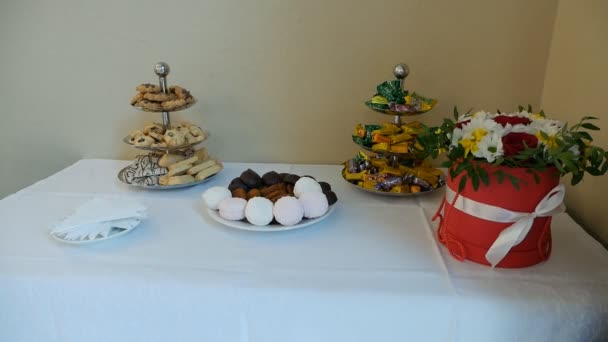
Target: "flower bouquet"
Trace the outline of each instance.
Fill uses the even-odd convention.
[[[543,111],[534,113],[529,106],[527,111],[522,107],[515,113],[490,113],[483,111],[461,115],[454,108],[454,119],[445,119],[442,125],[435,127],[425,127],[425,131],[417,139],[425,155],[436,158],[445,152],[447,159],[443,164],[449,171],[445,198],[433,219],[440,219],[438,238],[458,260],[468,259],[483,264],[502,267],[523,267],[532,265],[547,259],[551,252],[550,218],[563,210],[564,186],[559,184],[560,176],[571,174],[571,183],[575,185],[581,181],[586,173],[596,176],[605,174],[608,169],[608,153],[603,149],[591,144],[593,139],[589,131],[600,129],[592,123],[595,117],[587,116],[571,127],[559,121],[547,118]]]

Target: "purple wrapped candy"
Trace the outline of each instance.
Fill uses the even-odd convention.
[[[359,171],[358,163],[354,160],[356,159],[352,159],[348,161],[348,171],[351,173],[358,173]]]
[[[420,186],[423,191],[428,191],[433,189],[432,185],[426,181],[415,176],[411,174],[406,174],[408,175],[403,176],[403,183],[407,184]]]
[[[377,190],[382,190],[389,191],[395,186],[401,185],[404,181],[399,177],[395,176],[391,176],[386,178],[385,178],[377,183],[375,186],[376,191]]]

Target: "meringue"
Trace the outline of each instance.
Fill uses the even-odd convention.
[[[304,209],[301,203],[297,198],[289,196],[281,198],[274,204],[273,211],[274,216],[277,222],[285,226],[290,226],[294,225],[298,223],[303,219],[304,213]]]

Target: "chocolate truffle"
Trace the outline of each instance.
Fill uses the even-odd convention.
[[[320,185],[323,192],[330,191],[331,191],[331,185],[329,183],[321,181],[320,183],[319,181],[319,185]]]
[[[282,182],[282,178],[278,173],[274,171],[270,171],[263,175],[262,178],[263,184],[267,186],[271,186],[278,183]]]
[[[297,175],[291,174],[287,174],[283,179],[283,180],[285,183],[294,184],[298,181],[300,177]]]
[[[229,185],[228,188],[231,191],[233,191],[240,188],[248,192],[249,188],[241,179],[237,177],[238,178],[234,178]]]
[[[248,187],[253,188],[260,188],[262,185],[262,180],[260,176],[257,173],[250,169],[248,169],[242,173],[240,177],[240,178]]]

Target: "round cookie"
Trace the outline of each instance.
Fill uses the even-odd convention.
[[[154,139],[148,136],[142,135],[133,139],[134,141],[133,145],[138,146],[150,146],[154,143],[155,143]]]
[[[264,185],[269,186],[282,182],[282,179],[278,173],[274,171],[272,171],[265,173],[262,177],[262,181]]]
[[[144,98],[143,93],[139,92],[130,100],[130,104],[133,105],[137,105],[135,104]]]
[[[170,111],[181,107],[187,104],[186,100],[182,99],[172,99],[174,100],[163,101],[161,105],[162,109]]]
[[[163,109],[161,105],[159,103],[150,101],[145,99],[143,99],[137,102],[136,106],[153,111],[160,111]]]
[[[309,177],[301,177],[295,184],[293,190],[295,197],[300,197],[303,193],[310,192],[317,192],[322,193],[322,188],[317,181]]]
[[[143,93],[145,93],[152,92],[152,93],[161,91],[160,90],[160,87],[157,85],[152,84],[148,83],[144,83],[146,84],[141,84],[136,87],[136,91]]]
[[[164,135],[164,141],[170,146],[177,146],[182,145],[186,143],[186,139],[184,134],[178,131],[174,130],[167,130],[167,131]]]
[[[233,197],[231,193],[226,187],[215,186],[210,188],[202,194],[202,198],[208,208],[216,211],[219,207],[219,204],[225,199]]]
[[[289,196],[280,198],[275,204],[273,208],[273,213],[276,221],[282,225],[289,226],[294,225],[298,223],[303,219],[304,213],[304,208],[299,200],[294,197]]]
[[[254,197],[248,201],[245,210],[245,216],[250,223],[254,225],[260,226],[264,226],[270,224],[273,219],[273,203],[269,200],[263,197]]]
[[[321,192],[304,192],[298,199],[302,205],[304,209],[304,217],[309,218],[316,218],[324,215],[327,213],[329,206],[328,201],[326,195]]]
[[[250,188],[260,188],[262,185],[262,180],[260,176],[257,173],[250,169],[248,169],[242,173],[240,177],[243,182]]]
[[[171,100],[173,100],[177,97],[173,94],[168,94],[162,93],[158,92],[160,93],[144,93],[143,98],[152,101],[161,102]]]
[[[240,198],[236,198],[230,197],[222,200],[218,206],[219,212],[219,216],[227,220],[236,221],[241,220],[245,218],[245,208],[247,205],[247,200]]]
[[[165,129],[162,123],[151,123],[144,126],[143,131],[144,134],[148,134],[151,132],[157,133],[159,134],[163,134],[165,133]]]

